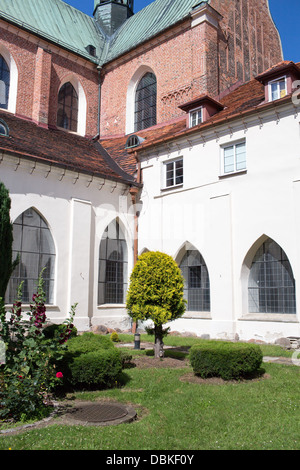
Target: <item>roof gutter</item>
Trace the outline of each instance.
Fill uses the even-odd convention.
[[[271,110],[276,110],[283,105],[288,104],[292,102],[291,95],[287,95],[286,97],[280,99],[275,102],[270,102],[262,104],[253,108],[231,114],[230,116],[215,118],[217,114],[215,115],[206,122],[185,130],[175,136],[171,135],[155,141],[143,143],[139,147],[134,149],[137,152],[141,152],[150,148],[154,145],[164,144],[173,140],[177,138],[183,138],[187,136],[197,134],[200,130],[200,132],[217,126],[222,125],[235,120],[255,114],[260,114],[260,112]]]

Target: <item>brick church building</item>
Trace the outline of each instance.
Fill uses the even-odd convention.
[[[280,37],[271,17],[267,0],[156,0],[135,14],[132,0],[90,0],[91,15],[87,15],[60,0],[0,0],[0,179],[9,189],[12,201],[11,216],[14,223],[14,252],[21,254],[21,262],[10,280],[6,302],[11,305],[19,282],[24,281],[23,305],[30,302],[38,275],[43,267],[49,317],[55,322],[63,321],[73,303],[77,302],[76,323],[81,331],[100,324],[123,328],[131,327],[124,303],[130,274],[139,253],[153,249],[168,252],[176,259],[186,280],[185,293],[188,303],[187,313],[173,328],[216,337],[273,340],[281,336],[300,336],[297,300],[298,255],[295,239],[298,223],[293,212],[288,222],[294,226],[293,240],[287,240],[278,232],[282,225],[277,208],[271,206],[265,214],[258,213],[263,204],[254,186],[264,178],[264,173],[251,174],[251,143],[263,142],[260,153],[253,151],[253,158],[263,158],[270,139],[265,122],[278,126],[272,130],[280,138],[293,128],[291,143],[298,138],[297,102],[293,85],[300,75],[299,65],[283,60]],[[275,173],[269,174],[270,195],[278,195],[287,159],[279,154]],[[273,264],[267,268],[284,280],[263,288],[258,273],[267,270],[266,260],[271,251]],[[291,149],[290,171],[294,186],[293,205],[297,196],[297,159]],[[284,195],[280,204],[292,206]],[[249,197],[256,208],[252,215]],[[248,218],[243,221],[246,207]],[[274,153],[281,149],[277,143]],[[288,216],[283,207],[283,218]]]

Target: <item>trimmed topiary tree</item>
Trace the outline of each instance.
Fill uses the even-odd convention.
[[[139,321],[152,320],[154,324],[155,344],[155,357],[163,357],[163,337],[165,333],[163,329],[163,325],[176,319],[182,316],[185,310],[186,302],[183,297],[184,280],[179,267],[170,255],[159,252],[147,252],[140,256],[135,266],[131,275],[126,306],[129,314],[133,321]]]
[[[13,230],[13,226],[11,222],[10,217],[11,200],[9,196],[9,191],[1,181],[0,183],[0,297],[4,302],[4,299],[8,283],[12,273],[18,263],[18,257],[13,263],[12,258]]]

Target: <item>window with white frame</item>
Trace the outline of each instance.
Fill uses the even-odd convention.
[[[287,82],[286,77],[282,77],[280,78],[275,80],[269,83],[269,101],[273,101],[282,98],[287,95]]]
[[[246,141],[237,143],[222,147],[222,174],[225,175],[242,171],[246,170]]]
[[[164,186],[165,188],[169,188],[179,186],[183,184],[183,160],[182,158],[172,161],[164,163]]]
[[[201,108],[195,109],[190,111],[189,115],[190,117],[190,127],[193,127],[201,123],[202,123],[203,117],[202,110],[202,106]]]

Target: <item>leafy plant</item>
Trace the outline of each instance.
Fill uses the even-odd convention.
[[[45,293],[44,295],[42,273],[38,280],[37,293],[33,295],[27,322],[23,319],[21,297],[22,283],[19,289],[17,299],[12,308],[9,319],[2,299],[1,298],[0,311],[1,339],[6,345],[5,363],[2,367],[3,377],[3,382],[0,389],[0,418],[18,420],[41,415],[45,410],[51,392],[55,386],[61,379],[61,375],[56,368],[56,363],[61,357],[67,341],[72,331],[76,305],[72,306],[70,317],[65,322],[63,335],[47,341],[43,333],[43,327],[46,321]]]
[[[163,324],[170,322],[182,316],[185,310],[185,301],[183,297],[183,293],[184,281],[180,269],[171,256],[160,252],[147,252],[140,256],[135,266],[131,275],[129,288],[127,298],[127,311],[134,321],[152,320],[154,324],[155,344],[155,357],[161,357],[164,355],[163,350],[163,337],[165,333],[163,329]]]

